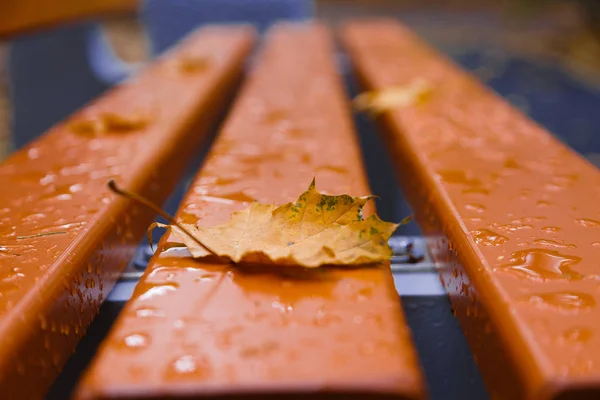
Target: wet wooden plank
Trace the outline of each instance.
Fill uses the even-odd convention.
[[[248,271],[194,261],[165,236],[132,297],[80,383],[77,399],[153,398],[220,398],[238,395],[248,398],[264,398],[269,395],[292,395],[296,398],[346,396],[350,398],[420,398],[423,392],[421,375],[388,265],[367,268],[312,270],[296,276],[268,270]],[[329,32],[320,25],[280,25],[270,32],[256,67],[225,124],[208,159],[193,184],[176,217],[180,221],[210,225],[227,221],[231,213],[247,206],[252,201],[280,204],[297,198],[316,175],[317,188],[331,193],[368,194],[369,190],[347,102],[333,59]]]
[[[153,215],[110,193],[106,186],[109,177],[116,178],[127,188],[143,193],[158,202],[164,201],[196,152],[241,75],[244,57],[250,52],[253,34],[249,28],[214,28],[199,31],[174,50],[141,73],[82,109],[66,121],[57,125],[39,139],[9,157],[0,167],[0,185],[4,188],[0,195],[0,390],[3,398],[20,399],[41,397],[76,345],[133,253]],[[190,70],[187,66],[201,61],[204,67]]]
[[[449,265],[440,270],[442,281],[447,290],[493,398],[525,398],[529,399],[590,398],[600,396],[600,278],[598,264],[600,248],[600,171],[396,22],[384,20],[355,22],[345,26],[342,33],[343,42],[366,89],[380,91],[394,87],[404,90],[419,81],[429,87],[427,94],[388,109],[377,119],[384,127],[384,135],[420,224],[428,235],[431,250],[437,261]]]
[[[127,14],[134,13],[138,7],[138,0],[88,0],[84,1],[76,0],[1,0],[0,5],[0,37],[8,37],[25,32],[48,27],[81,19],[117,14]]]

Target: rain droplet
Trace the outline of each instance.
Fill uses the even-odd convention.
[[[560,231],[561,229],[560,227],[554,226],[547,226],[542,228],[542,231],[548,233],[555,233]]]
[[[472,187],[466,188],[462,190],[462,193],[468,194],[472,194],[489,195],[490,191],[491,190],[481,187],[474,186]]]
[[[40,185],[44,186],[55,182],[56,180],[56,175],[52,173],[48,173],[48,174],[41,178],[40,179],[39,181]]]
[[[150,299],[158,296],[162,296],[172,291],[176,291],[176,285],[172,284],[164,284],[166,285],[161,285],[153,287],[147,290],[137,298],[142,301]]]
[[[483,205],[482,204],[470,203],[471,204],[466,204],[465,207],[467,210],[472,211],[479,213],[483,213],[485,211],[486,207]]]
[[[496,233],[490,230],[486,229],[477,229],[479,230],[474,230],[469,233],[473,236],[474,241],[479,244],[486,246],[499,246],[505,243],[508,239],[507,237]]]
[[[341,321],[341,317],[337,315],[335,315],[328,313],[321,309],[319,309],[316,314],[313,320],[313,324],[316,326],[328,326],[332,324],[338,323]]]
[[[525,229],[532,229],[533,227],[532,225],[526,224],[505,224],[501,225],[494,223],[490,224],[490,226],[491,226],[506,232],[516,232]]]
[[[209,196],[204,195],[198,197],[198,200],[205,202],[223,204],[230,205],[235,204],[236,200],[219,197]]]
[[[293,311],[293,307],[291,305],[287,304],[283,304],[279,302],[276,301],[271,304],[272,308],[276,309],[283,313],[288,313],[292,311]]]
[[[546,239],[536,239],[535,241],[534,239],[534,244],[553,247],[560,248],[576,248],[577,246],[573,244],[569,244],[563,243],[557,241]]]
[[[554,251],[542,249],[529,249],[512,253],[510,262],[494,270],[507,270],[535,279],[563,279],[572,280],[581,279],[583,276],[570,268],[581,261],[581,257],[566,255]]]
[[[468,177],[465,171],[459,170],[441,170],[436,173],[440,176],[444,182],[451,184],[461,184],[473,186],[478,186],[482,184],[480,180],[476,178],[472,178]]]
[[[543,216],[536,216],[532,217],[523,217],[515,219],[514,219],[510,222],[518,224],[533,223],[538,221],[542,221],[547,219],[547,217]]]
[[[174,321],[173,326],[175,329],[180,330],[184,328],[185,328],[185,323],[182,319],[178,319]]]
[[[576,219],[576,222],[581,225],[585,227],[592,228],[596,227],[600,227],[600,221],[598,221],[590,219],[583,218],[581,219]]]
[[[560,369],[560,373],[565,376],[581,376],[589,373],[593,369],[595,368],[595,364],[594,360],[590,359],[572,359],[568,364],[564,365]]]
[[[546,190],[554,192],[562,190],[564,187],[565,186],[555,183],[546,183],[544,186]]]
[[[178,245],[178,246],[171,247],[163,250],[160,254],[159,257],[164,258],[186,258],[191,256],[191,255],[187,247]]]
[[[200,377],[203,377],[209,374],[211,370],[208,360],[204,358],[198,358],[191,355],[184,355],[175,359],[168,370],[167,375],[172,378],[182,377],[180,378],[188,377],[192,377],[196,379]]]
[[[279,348],[279,344],[274,341],[268,341],[256,346],[248,347],[244,348],[240,351],[240,355],[245,358],[255,357],[264,355],[273,352]]]
[[[317,168],[318,171],[329,171],[334,172],[340,174],[346,174],[349,172],[346,168],[338,166],[332,165],[325,165]]]
[[[27,156],[31,159],[35,159],[39,158],[40,153],[39,148],[31,147],[27,152]]]
[[[148,336],[144,334],[133,334],[126,336],[123,340],[123,344],[128,348],[135,349],[139,349],[144,348],[148,346],[149,340]]]
[[[572,342],[577,342],[584,343],[588,341],[593,335],[593,331],[586,328],[575,327],[567,330],[563,332],[562,337],[566,340]]]
[[[528,297],[528,302],[542,308],[548,308],[546,307],[561,309],[559,310],[573,311],[591,308],[595,306],[595,302],[594,297],[586,293],[576,292],[554,292],[550,293],[536,294]]]
[[[359,351],[361,355],[366,356],[370,355],[374,353],[376,349],[375,343],[372,341],[366,341],[368,342],[363,342],[359,347]]]
[[[287,118],[288,113],[286,110],[280,109],[274,109],[276,110],[267,111],[263,117],[263,121],[268,124],[271,124],[276,123]]]
[[[520,164],[513,158],[509,158],[506,158],[504,164],[504,168],[515,169],[517,169],[521,168]]]
[[[190,373],[195,371],[197,367],[195,362],[191,355],[184,355],[186,356],[179,357],[173,364],[175,370],[179,373]]]

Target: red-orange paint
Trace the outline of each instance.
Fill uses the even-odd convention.
[[[388,265],[365,268],[274,271],[268,269],[250,270],[203,263],[188,257],[187,250],[175,247],[166,236],[123,312],[80,383],[76,397],[83,399],[151,398],[156,396],[202,398],[243,395],[247,398],[262,398],[269,394],[292,394],[306,396],[344,394],[354,398],[421,398],[423,391],[421,374]],[[263,52],[207,160],[177,214],[178,221],[209,225],[225,222],[233,211],[246,207],[251,200],[278,204],[296,199],[315,175],[318,189],[337,194],[366,195],[369,191],[346,99],[332,58],[333,50],[327,30],[318,25],[282,25],[270,32]]]
[[[405,29],[393,20],[349,23],[343,31],[343,41],[366,88],[378,90],[394,85],[404,85],[416,79],[425,79],[435,87],[426,102],[388,111],[381,118],[385,138],[396,162],[419,222],[428,235],[433,255],[440,264],[441,279],[447,290],[493,398],[558,399],[599,397],[600,390],[600,250],[595,244],[600,236],[600,171]]]
[[[0,199],[0,397],[10,399],[41,398],[82,336],[129,259],[153,215],[110,193],[105,183],[112,176],[123,186],[162,203],[170,193],[214,121],[219,108],[224,105],[242,71],[244,57],[251,51],[252,31],[245,28],[210,28],[193,35],[189,40],[141,73],[82,109],[67,121],[57,125],[39,139],[11,156],[0,167],[0,184],[3,188]],[[181,57],[198,53],[215,59],[213,68],[197,75],[172,73],[172,63]],[[78,121],[94,120],[107,113],[122,116],[110,123],[108,131],[81,132],[71,127]],[[123,122],[140,114],[148,119],[144,124]],[[56,233],[49,236],[32,236],[49,233]]]

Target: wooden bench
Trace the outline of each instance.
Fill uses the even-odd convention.
[[[380,92],[394,87],[399,93],[420,81],[431,89],[425,98],[392,106],[377,119],[385,127],[384,136],[422,229],[427,233],[433,255],[442,267],[440,274],[485,380],[492,398],[556,399],[595,398],[600,396],[600,199],[600,171],[436,52],[406,29],[394,21],[365,21],[347,24],[342,34],[344,44],[366,89]]]
[[[363,268],[318,270],[298,280],[269,270],[250,271],[198,262],[165,235],[134,293],[79,384],[77,399],[218,398],[237,396],[260,399],[280,395],[326,398],[420,398],[424,395],[421,375],[388,265]],[[177,213],[177,221],[210,225],[227,221],[231,213],[255,201],[282,204],[298,197],[316,175],[317,188],[334,194],[366,195],[369,191],[345,96],[333,57],[329,33],[320,25],[278,25],[269,34],[258,64],[243,89],[210,154]]]
[[[243,70],[243,60],[252,48],[253,31],[247,27],[229,28],[214,27],[201,30],[143,72],[76,113],[69,120],[57,125],[39,139],[9,157],[0,167],[0,184],[3,188],[0,200],[0,389],[2,399],[41,398],[84,332],[135,250],[153,215],[125,200],[112,196],[106,186],[108,178],[115,177],[126,187],[139,192],[160,203],[169,195],[232,93]]]

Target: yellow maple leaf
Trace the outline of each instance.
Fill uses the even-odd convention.
[[[356,110],[363,111],[367,111],[376,116],[386,111],[391,109],[411,106],[423,102],[431,93],[433,89],[432,85],[428,82],[422,79],[416,79],[407,85],[399,86],[392,86],[380,90],[364,92],[354,98],[353,103]]]
[[[245,209],[232,214],[228,222],[217,226],[206,228],[188,224],[181,224],[196,240],[175,226],[170,226],[177,241],[183,243],[189,250],[193,257],[198,258],[212,255],[196,241],[199,241],[215,254],[238,263],[290,265],[313,268],[325,265],[358,265],[376,263],[388,260],[393,253],[388,245],[388,239],[400,224],[382,221],[375,214],[363,220],[362,207],[374,196],[353,197],[346,195],[331,196],[317,192],[314,179],[307,191],[300,196],[297,201],[278,206],[262,204],[255,202]],[[407,217],[401,224],[409,221]]]

